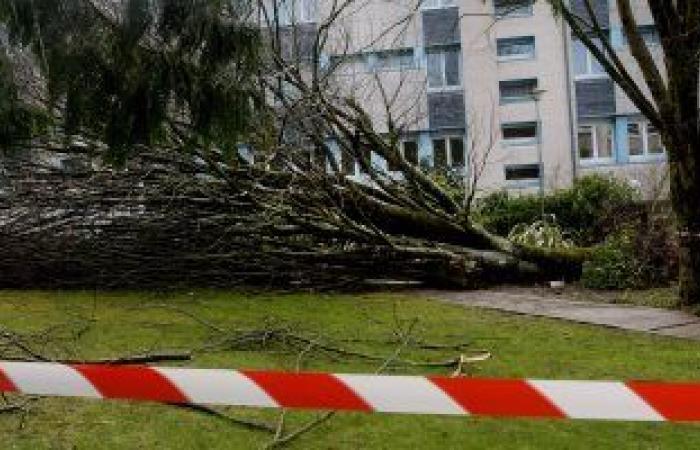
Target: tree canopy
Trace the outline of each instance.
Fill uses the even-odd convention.
[[[133,0],[118,2],[103,0],[9,0],[0,3],[0,21],[5,25],[10,47],[30,49],[32,59],[22,61],[40,71],[44,82],[34,88],[46,91],[32,94],[43,99],[42,106],[65,135],[80,134],[104,142],[115,156],[122,156],[141,145],[149,145],[160,142],[171,127],[186,126],[193,132],[189,135],[201,145],[214,145],[224,150],[233,148],[240,134],[248,128],[255,106],[257,90],[255,80],[259,55],[259,33],[251,20],[251,9],[246,0],[197,0],[193,1]],[[6,61],[0,68],[5,76],[10,76]]]

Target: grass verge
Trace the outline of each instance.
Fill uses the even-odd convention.
[[[472,374],[480,376],[591,379],[648,379],[685,380],[698,378],[698,343],[548,320],[459,307],[402,294],[342,295],[287,294],[283,295],[206,291],[181,294],[1,291],[0,296],[0,326],[21,332],[38,350],[53,357],[80,359],[111,357],[157,350],[181,350],[198,348],[191,367],[295,369],[299,353],[279,343],[263,349],[221,346],[221,330],[239,330],[281,325],[322,342],[376,355],[390,355],[397,347],[397,331],[414,322],[413,335],[416,340],[434,343],[469,343],[469,349],[488,349],[495,357],[470,368]],[[692,424],[601,422],[542,420],[501,420],[480,418],[351,414],[343,413],[295,441],[289,448],[307,449],[384,448],[450,449],[455,448],[589,449],[594,448],[693,448],[700,438],[700,426]],[[48,448],[159,448],[178,449],[259,448],[271,439],[267,434],[233,426],[215,418],[161,405],[67,399],[40,399],[26,415],[0,414],[0,447],[25,449]],[[344,372],[373,372],[379,363],[310,350],[302,361],[303,369]],[[413,344],[402,351],[402,358],[417,360],[443,360],[457,356],[460,351],[449,349],[429,350]],[[227,407],[227,414],[274,423],[278,412]],[[289,429],[316,415],[312,413],[293,412],[286,415]],[[395,373],[450,373],[446,370],[399,367]]]

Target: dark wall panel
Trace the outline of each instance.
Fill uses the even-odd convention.
[[[428,94],[429,127],[432,129],[451,128],[464,128],[466,124],[464,95],[461,90],[456,92],[437,92]]]
[[[605,28],[609,28],[609,7],[608,0],[589,0],[601,27]],[[590,16],[584,0],[571,0],[571,8],[575,14],[583,18],[588,22]]]
[[[612,80],[607,79],[581,80],[576,82],[576,91],[577,113],[578,117],[586,117],[607,116],[615,113],[615,99],[614,86]]]
[[[312,58],[317,28],[316,24],[305,24],[298,24],[293,27],[284,27],[280,29],[280,41],[282,57],[286,60],[307,60]]]
[[[447,8],[443,9],[425,10],[422,15],[423,21],[424,46],[452,44],[460,42],[460,24],[458,8]]]

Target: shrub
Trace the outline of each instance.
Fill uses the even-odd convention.
[[[542,219],[543,214],[554,216],[565,234],[569,236],[579,245],[591,245],[599,242],[608,234],[630,220],[636,213],[635,203],[641,199],[635,189],[623,181],[599,175],[591,175],[576,180],[571,188],[559,190],[540,198],[534,195],[529,195],[514,197],[503,191],[494,193],[479,200],[475,217],[490,231],[505,236],[517,225],[523,223],[530,224]]]
[[[634,234],[628,229],[614,234],[603,244],[597,246],[590,260],[584,263],[581,278],[582,285],[588,288],[597,289],[623,289],[644,287],[643,277],[644,267],[635,255],[634,248]]]
[[[561,228],[557,225],[553,216],[549,216],[541,220],[529,225],[523,224],[516,225],[508,235],[508,239],[517,244],[545,248],[569,248],[573,246],[571,242],[565,238]]]
[[[647,219],[627,226],[609,236],[604,243],[596,247],[590,260],[584,263],[581,280],[583,286],[595,289],[638,289],[666,285],[677,276],[677,242],[672,233],[672,227],[666,221],[657,219]]]

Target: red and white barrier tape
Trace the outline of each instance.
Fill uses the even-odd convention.
[[[340,410],[374,412],[532,417],[650,421],[700,421],[700,383],[581,381],[520,379],[493,379],[345,374],[297,373],[105,365],[93,365],[0,361],[0,392],[14,392],[22,394],[140,400],[175,403]]]

